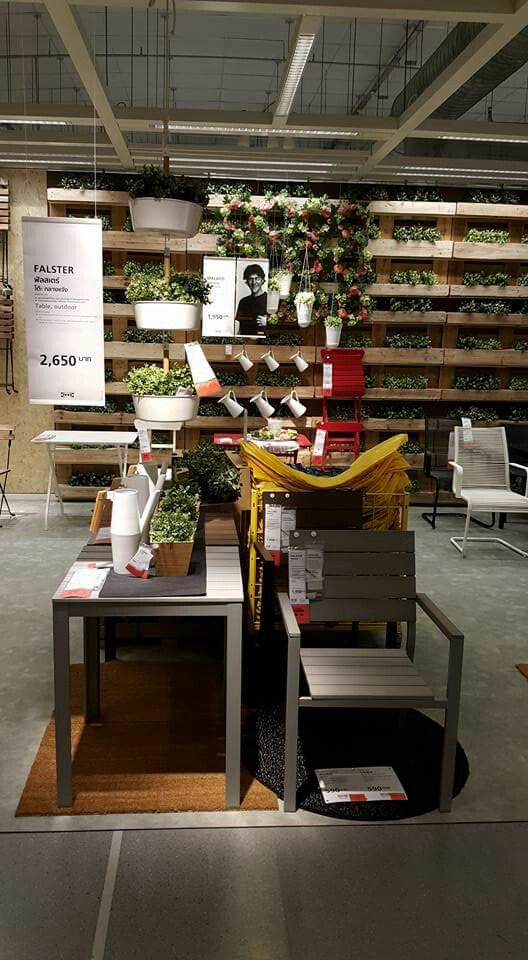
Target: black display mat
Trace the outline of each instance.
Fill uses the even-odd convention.
[[[204,517],[202,513],[195,537],[188,575],[184,577],[151,576],[147,579],[143,579],[129,575],[122,575],[110,570],[99,595],[103,599],[142,599],[166,597],[193,596],[206,595],[206,561]]]
[[[396,710],[307,709],[299,711],[299,743],[297,767],[297,805],[302,809],[333,818],[367,821],[398,820],[422,815],[438,809],[443,728],[440,724],[416,710],[408,710],[403,730],[398,730],[400,712]],[[346,803],[328,805],[324,803],[314,770],[320,767],[392,766],[398,776],[408,797],[408,801],[382,801]],[[255,736],[244,740],[244,763],[259,781],[283,798],[284,750],[284,706],[258,709],[255,719]],[[469,776],[469,764],[463,748],[458,744],[457,749],[454,796],[461,792]]]

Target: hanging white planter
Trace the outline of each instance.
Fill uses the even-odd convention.
[[[129,201],[132,224],[134,230],[158,231],[180,238],[188,239],[195,236],[198,231],[202,218],[203,210],[201,205],[190,201],[168,198],[138,197]]]
[[[280,290],[268,290],[267,295],[267,309],[268,313],[275,313],[278,309],[280,301]]]
[[[202,317],[202,304],[173,301],[142,301],[134,303],[134,313],[136,325],[139,329],[186,330],[190,331],[200,329]]]
[[[193,419],[198,415],[199,397],[188,392],[175,396],[143,396],[133,395],[133,399],[136,415],[139,419],[147,421],[173,423],[182,423]]]
[[[291,291],[292,279],[292,275],[284,273],[280,275],[278,279],[279,287],[279,292],[280,298],[285,298],[289,296]]]
[[[339,346],[342,330],[342,324],[338,325],[325,326],[326,340],[326,347],[337,347]]]
[[[307,294],[300,292],[295,298],[295,304],[298,323],[300,327],[308,327],[311,323],[314,300],[314,294],[312,293]]]

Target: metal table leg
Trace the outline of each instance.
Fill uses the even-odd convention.
[[[240,754],[241,732],[241,672],[242,650],[242,604],[228,604],[227,611],[226,650],[225,658],[226,666],[226,808],[238,808],[240,804]]]
[[[84,634],[83,638],[84,642],[85,716],[86,723],[92,723],[100,720],[100,658],[98,624],[98,619],[94,617],[83,619]]]
[[[59,502],[61,515],[64,516],[64,506],[56,473],[55,462],[54,458],[55,446],[52,444],[47,445],[49,462],[48,479],[48,485],[45,512],[45,529],[48,529],[48,519],[52,485],[54,484],[56,496]]]
[[[72,792],[71,728],[70,707],[70,659],[69,616],[66,611],[54,607],[53,614],[54,681],[55,697],[56,774],[57,778],[57,802],[59,807],[70,807],[73,801]]]

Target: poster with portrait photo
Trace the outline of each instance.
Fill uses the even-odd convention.
[[[267,300],[269,269],[269,261],[265,259],[255,259],[245,258],[236,260],[236,279],[234,329],[235,336],[239,338],[254,338],[265,337],[267,320]]]

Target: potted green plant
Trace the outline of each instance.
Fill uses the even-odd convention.
[[[163,172],[161,168],[154,165],[145,165],[137,177],[129,182],[130,210],[133,230],[154,230],[182,238],[192,238],[199,230],[204,208],[208,202],[208,194],[205,182]]]
[[[289,296],[291,291],[291,286],[293,277],[291,272],[282,266],[274,274],[278,281],[278,286],[280,298],[285,298]]]
[[[184,576],[188,574],[197,525],[197,514],[187,510],[184,506],[174,505],[172,509],[162,509],[161,503],[153,517],[150,528],[150,541],[155,551],[156,573],[160,576]]]
[[[269,278],[268,282],[267,303],[267,312],[273,314],[278,310],[280,301],[280,287],[279,280],[276,274],[272,274]]]
[[[130,370],[124,379],[132,395],[136,415],[139,419],[152,422],[171,423],[174,429],[179,429],[182,423],[192,419],[198,414],[199,399],[195,394],[191,371],[187,365],[175,365],[167,371],[158,366],[152,364]]]
[[[343,323],[342,318],[335,314],[329,314],[324,321],[326,337],[326,347],[339,347]]]
[[[295,297],[295,305],[299,327],[307,327],[310,325],[312,317],[312,313],[315,297],[313,291],[309,290],[300,290]]]
[[[168,278],[164,277],[162,264],[139,266],[129,274],[130,279],[126,292],[126,299],[134,305],[135,323],[139,329],[172,330],[195,330],[200,328],[202,316],[202,305],[208,302],[211,285],[198,274],[187,272],[171,272]]]

